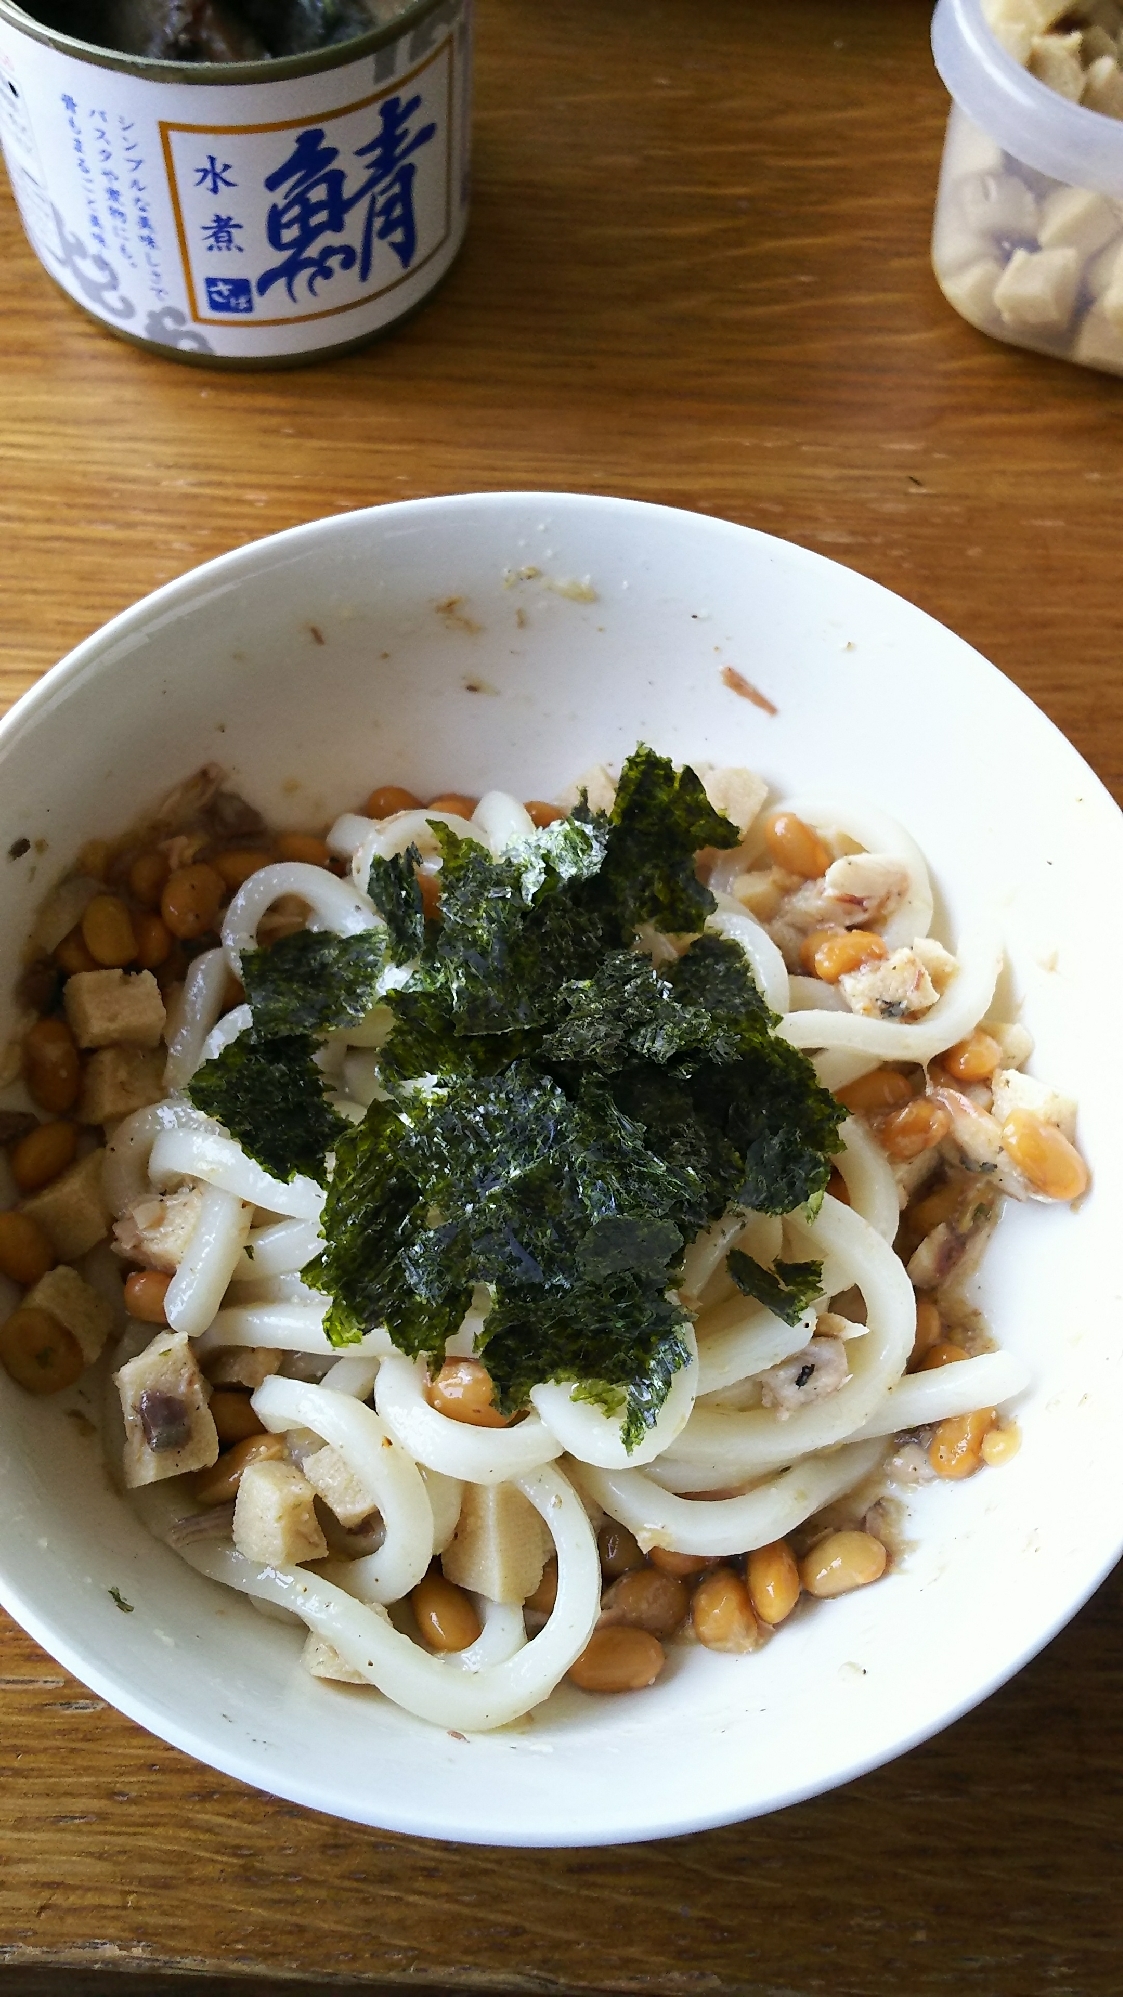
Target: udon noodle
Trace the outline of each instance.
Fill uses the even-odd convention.
[[[106,1374],[107,1446],[147,1523],[191,1568],[307,1631],[303,1661],[315,1677],[369,1684],[418,1717],[457,1730],[496,1728],[538,1706],[566,1676],[587,1691],[635,1690],[654,1681],[680,1631],[728,1653],[757,1649],[805,1596],[830,1596],[876,1580],[889,1564],[886,1489],[999,1464],[1018,1446],[1009,1408],[1029,1382],[1022,1362],[993,1346],[972,1299],[971,1278],[1003,1197],[1073,1200],[1088,1178],[1073,1142],[1074,1105],[1024,1072],[1029,1034],[992,1014],[1002,950],[982,922],[946,946],[931,937],[933,898],[924,858],[905,830],[868,806],[811,797],[765,807],[765,787],[745,771],[702,771],[711,800],[739,825],[737,847],[699,857],[715,901],[705,928],[739,950],[785,1041],[804,1051],[846,1110],[826,1197],[781,1216],[731,1208],[687,1243],[674,1296],[688,1314],[684,1359],[640,1440],[570,1379],[541,1379],[512,1419],[497,1412],[476,1343],[491,1303],[484,1285],[443,1350],[414,1358],[377,1322],[341,1351],[328,1338],[329,1295],[305,1279],[320,1247],[326,1187],[304,1171],[278,1177],[187,1095],[192,1079],[254,1028],[240,980],[246,956],[295,931],[358,938],[383,921],[366,889],[372,864],[414,852],[428,911],[440,905],[439,824],[497,856],[523,850],[561,810],[495,792],[423,805],[387,791],[319,836],[274,834],[205,772],[151,825],[87,854],[44,911],[24,989],[23,1075],[1,1113],[15,1182],[0,1222],[0,1267],[14,1283],[0,1354],[13,1379],[39,1393],[68,1388],[93,1363]],[[357,1126],[378,1099],[388,1012],[381,1005],[324,1038],[317,1059],[331,1108]],[[818,1295],[786,1314],[742,1292],[729,1271],[735,1248],[765,1267],[822,1263]],[[656,964],[674,961],[688,939],[646,930],[636,940]],[[383,994],[410,975],[389,964]]]

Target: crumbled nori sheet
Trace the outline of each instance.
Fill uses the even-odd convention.
[[[33,0],[27,11],[46,25],[91,44],[127,54],[183,62],[233,63],[300,54],[353,39],[402,10],[390,0]]]

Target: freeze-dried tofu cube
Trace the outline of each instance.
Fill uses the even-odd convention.
[[[1072,247],[1084,258],[1092,257],[1120,232],[1119,214],[1110,203],[1097,194],[1079,188],[1059,187],[1042,202],[1039,218],[1038,239],[1041,248]]]
[[[995,289],[994,301],[1005,324],[1010,328],[1059,333],[1066,330],[1071,320],[1079,277],[1079,259],[1074,248],[1060,248],[1033,252],[1020,249],[1014,252]]]
[[[214,1386],[243,1386],[255,1390],[269,1377],[279,1371],[284,1353],[273,1347],[220,1347],[205,1356],[203,1363],[206,1376]]]
[[[1092,306],[1082,321],[1071,351],[1073,360],[1089,366],[1123,373],[1123,309],[1118,324],[1108,316],[1103,306]]]
[[[921,961],[937,993],[942,994],[959,972],[958,960],[933,937],[917,938],[912,947],[915,954]]]
[[[549,1533],[537,1512],[513,1482],[488,1485],[465,1484],[460,1516],[454,1535],[440,1559],[447,1578],[496,1602],[521,1603],[537,1588],[553,1545]]]
[[[147,1348],[113,1375],[120,1395],[126,1430],[123,1465],[126,1485],[131,1489],[215,1464],[219,1451],[217,1431],[208,1406],[208,1389],[185,1333],[159,1332]]]
[[[164,1093],[163,1080],[165,1057],[161,1049],[116,1045],[99,1049],[92,1054],[85,1068],[77,1115],[79,1121],[92,1124],[103,1124],[159,1101]]]
[[[1028,61],[1035,34],[1030,23],[1005,14],[990,24],[995,37],[1016,62],[1024,66]]]
[[[301,1654],[301,1663],[310,1674],[322,1679],[349,1684],[364,1684],[368,1682],[363,1673],[346,1663],[333,1646],[314,1632],[309,1632]]]
[[[982,259],[949,277],[940,274],[941,286],[947,299],[964,318],[981,329],[989,330],[998,322],[994,302],[995,289],[1002,274],[1002,265],[994,258]]]
[[[752,871],[737,875],[731,885],[731,893],[760,921],[767,922],[773,919],[778,912],[783,899],[783,891],[773,880],[771,869]]]
[[[986,1021],[984,1029],[998,1044],[1002,1050],[1004,1068],[1016,1068],[1022,1066],[1033,1052],[1034,1040],[1028,1029],[1018,1022],[996,1022]]]
[[[24,1306],[45,1309],[74,1336],[88,1365],[98,1358],[114,1325],[114,1312],[109,1302],[68,1265],[61,1264],[44,1276],[24,1297]]]
[[[1071,10],[1078,14],[1084,22],[1100,26],[1109,36],[1118,37],[1123,27],[1123,8],[1118,4],[1118,0],[1079,0],[1079,4]]]
[[[1109,284],[1099,299],[1099,308],[1104,319],[1118,332],[1123,332],[1123,263],[1120,268],[1114,271]]]
[[[1123,72],[1116,61],[1105,55],[1092,63],[1085,75],[1081,102],[1088,108],[1116,119],[1123,118]]]
[[[991,255],[993,247],[991,239],[968,226],[959,204],[952,197],[938,201],[932,246],[933,264],[941,280]]]
[[[1117,236],[1086,264],[1083,281],[1093,299],[1100,300],[1123,279],[1123,237]]]
[[[313,1488],[343,1525],[349,1528],[359,1525],[375,1509],[373,1497],[360,1478],[350,1469],[342,1452],[331,1445],[303,1459],[303,1471]]]
[[[1109,32],[1097,23],[1092,23],[1083,29],[1081,36],[1081,57],[1085,66],[1090,67],[1093,62],[1105,56],[1115,60],[1117,56],[1116,44]]]
[[[1074,1099],[1062,1094],[1043,1082],[1016,1069],[1000,1069],[993,1075],[993,1117],[1001,1124],[1016,1110],[1023,1110],[1057,1127],[1071,1142],[1075,1136],[1077,1105]]]
[[[1076,102],[1080,100],[1084,84],[1084,70],[1081,58],[1082,35],[1077,31],[1069,34],[1051,33],[1034,37],[1030,50],[1027,67],[1039,80],[1070,101]]]
[[[971,173],[993,173],[1002,170],[1004,163],[1004,153],[998,142],[967,118],[961,110],[957,110],[955,118],[955,139],[952,165],[957,177]]]
[[[68,979],[62,991],[67,1018],[80,1048],[101,1048],[115,1043],[152,1048],[159,1044],[165,1025],[165,1009],[157,981],[150,971],[127,974],[118,968],[76,973]]]
[[[104,1150],[99,1148],[78,1161],[47,1186],[20,1203],[20,1207],[43,1228],[58,1260],[75,1261],[105,1237],[109,1229],[109,1209],[102,1185]]]
[[[1029,240],[1037,238],[1037,203],[1029,188],[1012,173],[972,175],[957,183],[955,191],[963,226],[975,235],[992,241]]]
[[[186,1185],[167,1195],[145,1194],[123,1213],[114,1224],[114,1251],[125,1259],[168,1273],[174,1273],[185,1253],[201,1214],[203,1197],[202,1189],[194,1185]]]
[[[242,1473],[234,1512],[233,1535],[235,1546],[248,1558],[270,1566],[305,1563],[325,1557],[329,1549],[315,1512],[315,1494],[310,1482],[294,1464],[272,1459],[252,1461]]]
[[[915,950],[903,946],[881,960],[874,960],[839,978],[838,987],[851,1010],[863,1016],[886,1019],[912,1018],[929,1009],[937,1001],[937,991],[924,962]]]
[[[748,769],[699,764],[694,766],[703,784],[708,800],[713,808],[731,820],[743,833],[747,832],[767,798],[768,786],[765,780]]]
[[[1006,22],[1022,25],[1033,35],[1045,34],[1068,10],[1072,0],[1046,0],[983,0],[983,11],[988,24],[994,29]]]

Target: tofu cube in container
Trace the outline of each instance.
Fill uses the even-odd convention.
[[[1051,0],[938,0],[931,33],[936,66],[953,99],[945,140],[932,243],[934,271],[945,297],[969,323],[996,338],[1112,373],[1123,374],[1123,38],[1110,38],[1105,8],[1123,24],[1123,7],[1106,0],[1068,8]]]

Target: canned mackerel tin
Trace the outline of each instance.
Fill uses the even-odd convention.
[[[339,354],[385,331],[418,308],[450,268],[462,241],[467,220],[471,71],[471,0],[416,0],[354,40],[299,56],[232,64],[177,63],[114,53],[63,36],[0,0],[0,139],[27,237],[47,271],[81,306],[125,338],[183,361],[229,367],[277,366]]]

